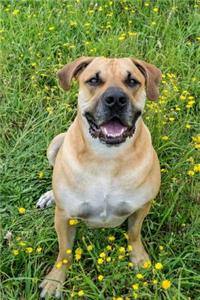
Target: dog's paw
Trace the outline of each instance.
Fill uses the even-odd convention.
[[[37,202],[36,205],[37,208],[43,209],[47,207],[51,206],[54,201],[54,195],[52,190],[51,190],[47,192],[42,195]]]
[[[140,249],[140,251],[137,251],[133,250],[130,254],[130,260],[133,264],[135,268],[141,267],[143,266],[145,262],[150,261],[149,256],[145,250],[144,249]]]
[[[49,297],[53,297],[57,299],[59,299],[61,296],[61,290],[63,283],[65,279],[65,273],[61,270],[60,270],[53,268],[52,270],[45,278],[39,286],[40,291],[41,289],[40,295],[40,299],[44,299]]]

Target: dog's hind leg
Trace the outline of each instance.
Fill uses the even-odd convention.
[[[64,139],[66,133],[62,133],[58,135],[53,139],[48,147],[47,152],[47,157],[51,165],[54,166],[55,160],[58,152],[60,148],[63,143]],[[43,194],[39,199],[36,204],[36,207],[42,209],[50,206],[54,201],[54,195],[52,190],[50,190]]]

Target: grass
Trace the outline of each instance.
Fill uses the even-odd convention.
[[[89,229],[83,224],[78,224],[79,228],[74,248],[82,247],[83,251],[81,260],[73,262],[63,292],[63,299],[79,299],[78,291],[84,290],[83,299],[166,299],[170,300],[199,299],[200,291],[199,239],[200,235],[199,200],[200,187],[199,182],[199,123],[198,81],[199,77],[199,16],[198,12],[199,2],[183,0],[133,1],[26,1],[15,1],[1,0],[0,30],[1,98],[0,114],[1,118],[1,181],[0,185],[2,226],[1,268],[1,300],[22,299],[38,299],[38,284],[54,263],[58,249],[56,236],[53,225],[53,207],[41,212],[36,209],[35,204],[39,196],[51,187],[51,176],[52,172],[45,155],[46,148],[53,137],[68,128],[76,113],[77,84],[74,83],[69,93],[65,93],[59,88],[55,73],[62,65],[82,55],[123,57],[134,56],[155,64],[161,69],[164,75],[161,85],[161,94],[158,102],[147,102],[144,118],[152,134],[153,142],[161,163],[162,173],[162,184],[160,192],[143,226],[143,239],[152,261],[152,267],[136,271],[128,265],[127,254],[119,258],[119,247],[126,247],[126,239],[124,235],[127,229],[127,224],[115,229]],[[102,251],[112,260],[99,265],[97,261]],[[164,279],[171,280],[171,287],[166,290],[160,286]],[[4,238],[8,230],[13,234],[10,242]],[[156,270],[154,266],[159,261],[163,266],[163,270]],[[18,211],[18,207],[24,207],[27,211],[21,216]],[[135,275],[139,272],[143,274],[144,279],[138,279]],[[86,251],[89,244],[95,245],[92,251]],[[139,288],[134,290],[131,285],[139,283]],[[115,236],[115,241],[109,241],[108,236]],[[99,275],[105,276],[102,281],[97,280]],[[108,245],[112,245],[112,250],[105,250]]]

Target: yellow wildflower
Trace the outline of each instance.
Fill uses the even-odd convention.
[[[132,262],[128,262],[128,266],[131,267],[133,267],[133,263]]]
[[[198,136],[193,136],[192,138],[193,142],[200,143],[200,135],[196,135]]]
[[[163,280],[162,283],[162,288],[165,289],[165,290],[170,288],[171,284],[170,280]]]
[[[29,254],[33,252],[33,248],[31,247],[27,247],[26,249],[26,253],[30,253]]]
[[[118,258],[120,260],[122,260],[124,257],[124,255],[119,255]]]
[[[72,253],[72,250],[68,248],[67,250],[66,248],[66,254],[68,254],[68,255]],[[78,253],[77,251],[76,253]],[[78,248],[77,247],[77,249],[78,249]],[[80,252],[79,253],[80,255]]]
[[[113,248],[109,245],[105,248],[109,251],[113,250],[111,249]]]
[[[125,252],[125,248],[123,247],[121,247],[117,250],[121,253],[124,254]]]
[[[176,119],[174,117],[170,117],[169,120],[171,122],[172,122]]]
[[[92,251],[94,247],[94,246],[90,244],[90,245],[87,246],[87,250],[90,251]]]
[[[102,263],[103,265],[104,260],[102,258],[98,258],[97,263],[101,265]]]
[[[26,245],[26,242],[22,241],[21,242],[20,240],[19,245],[23,247]]]
[[[62,267],[62,262],[60,261],[61,262],[57,262],[55,266],[58,270],[59,269]]]
[[[138,294],[135,292],[133,292],[133,296],[135,300],[136,299],[138,298]]]
[[[109,236],[108,239],[110,241],[114,241],[115,240],[115,236]]]
[[[155,279],[151,282],[155,285],[159,282],[157,281],[159,280]]]
[[[138,290],[139,288],[139,284],[135,283],[137,284],[133,284],[132,287],[134,290]]]
[[[144,277],[141,273],[137,273],[139,274],[136,274],[137,279],[143,279]]]
[[[75,251],[76,254],[81,255],[82,255],[83,251],[82,248],[78,247]]]
[[[200,164],[196,164],[193,169],[195,173],[200,172]]]
[[[153,11],[157,13],[159,9],[157,8],[159,7],[155,7],[154,6]]]
[[[38,174],[38,176],[40,179],[44,177],[44,172],[42,171],[41,170]]]
[[[187,170],[187,174],[192,177],[193,175],[194,177],[195,173],[193,170],[189,170],[188,172]]]
[[[13,17],[14,16],[18,15],[20,11],[17,9],[15,9],[12,13]]]
[[[99,256],[102,258],[105,258],[106,256],[107,255],[103,252],[101,252]]]
[[[163,267],[162,263],[159,263],[159,262],[155,264],[155,268],[156,270],[160,270],[164,268]]]
[[[161,244],[159,247],[160,252],[161,251],[165,250],[164,249],[164,248]]]
[[[75,260],[78,261],[81,259],[81,255],[79,254],[75,254]]]
[[[37,247],[36,250],[37,253],[41,253],[42,251],[42,247]]]
[[[25,214],[26,210],[25,208],[21,207],[20,208],[19,206],[18,211],[20,214]]]
[[[130,32],[129,30],[128,35],[131,36],[137,36],[137,32]]]
[[[151,265],[151,261],[150,260],[146,260],[143,264],[143,268],[146,269],[148,269]]]
[[[73,290],[70,294],[71,298],[75,297],[75,292]]]
[[[112,261],[111,260],[111,257],[107,257],[106,260],[108,262]]]
[[[132,245],[128,245],[127,250],[129,252],[131,252],[133,249]]]
[[[162,136],[162,140],[165,141],[169,140],[169,137],[167,136]]]
[[[80,222],[76,219],[70,219],[69,221],[69,225],[75,225],[79,223]]]
[[[62,263],[65,264],[69,263],[68,262],[68,259],[63,259]]]
[[[16,249],[12,251],[13,255],[16,256],[19,254],[19,250],[16,250]]]
[[[180,98],[180,100],[185,100],[186,98],[186,96],[185,95],[181,95]]]
[[[101,281],[105,278],[104,277],[103,275],[99,275],[98,278],[99,281]]]
[[[83,290],[80,290],[78,293],[79,298],[80,297],[83,297],[85,294]]]
[[[185,128],[190,129],[191,127],[191,125],[187,123],[185,126]]]
[[[52,31],[56,28],[54,26],[50,26],[48,29],[50,30],[48,31]]]
[[[46,109],[49,114],[52,114],[53,112],[53,108],[51,107],[47,107]]]

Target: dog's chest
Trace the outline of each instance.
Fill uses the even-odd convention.
[[[131,189],[131,175],[120,180],[120,178],[113,178],[105,175],[91,175],[85,176],[85,173],[84,176],[80,176],[76,189],[72,189],[69,187],[62,187],[60,190],[59,202],[66,211],[69,217],[83,219],[89,226],[96,227],[114,227],[120,225],[127,217],[129,215],[145,204],[145,202],[149,200],[149,191],[139,188],[135,190]]]

